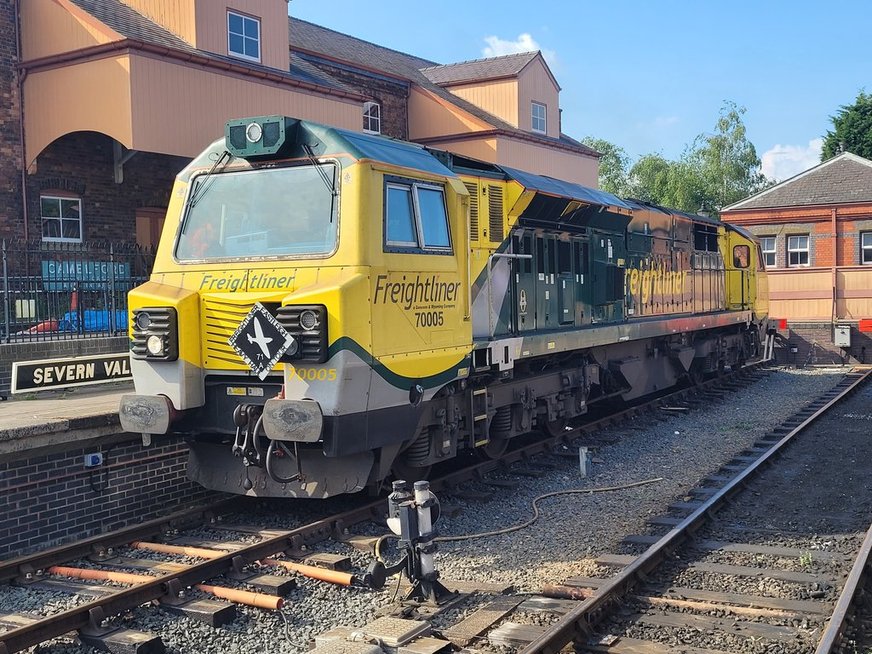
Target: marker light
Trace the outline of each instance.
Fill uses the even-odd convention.
[[[141,331],[146,331],[150,327],[151,323],[151,317],[147,312],[141,311],[136,313],[134,322],[137,329]]]

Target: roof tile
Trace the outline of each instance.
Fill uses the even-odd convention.
[[[861,202],[872,202],[872,161],[850,153],[844,153],[744,200],[724,208],[724,211],[818,205],[842,204]]]
[[[538,51],[533,51],[483,59],[473,60],[425,68],[421,70],[434,84],[444,85],[465,82],[491,79],[518,75],[524,67],[538,55]]]

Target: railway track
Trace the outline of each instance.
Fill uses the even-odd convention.
[[[555,616],[552,626],[533,629],[505,622],[491,641],[514,645],[525,654],[552,654],[573,642],[577,651],[629,654],[753,652],[836,652],[858,584],[869,565],[872,529],[865,533],[872,497],[863,469],[872,456],[872,445],[868,438],[870,371],[849,374],[838,386],[769,434],[751,451],[731,462],[686,500],[670,506],[670,514],[651,521],[667,533],[630,536],[627,546],[644,552],[601,557],[598,564],[620,570],[609,578],[570,578],[564,586],[547,589],[551,596],[577,598],[582,601],[542,600],[540,609]]]
[[[157,602],[166,610],[178,612],[218,626],[234,617],[233,605],[209,595],[261,606],[281,607],[281,596],[293,582],[281,566],[295,567],[295,574],[314,575],[332,583],[363,585],[363,576],[324,568],[337,566],[336,558],[315,556],[305,569],[298,564],[325,540],[355,541],[353,530],[384,518],[384,499],[361,503],[341,513],[321,517],[291,529],[266,529],[258,525],[221,523],[216,517],[234,510],[234,500],[187,512],[0,563],[0,583],[13,583],[26,587],[47,588],[86,596],[90,599],[62,612],[45,617],[25,614],[0,614],[0,654],[10,654],[75,631],[81,641],[109,651],[160,652],[164,649],[160,639],[148,633],[119,627],[113,617],[146,603]],[[506,453],[503,457],[453,471],[432,482],[433,490],[458,492],[467,481],[487,481],[491,473],[503,472],[563,446],[573,446],[603,427],[625,421],[662,408],[685,409],[720,398],[767,373],[754,365],[728,376],[670,394],[577,427],[557,436],[533,442]],[[184,530],[206,525],[227,535],[216,540],[186,537]],[[167,545],[158,561],[142,554]],[[80,580],[100,578],[113,586],[84,583]],[[255,561],[278,560],[268,567],[256,566]],[[357,538],[363,545],[372,545],[373,538]]]

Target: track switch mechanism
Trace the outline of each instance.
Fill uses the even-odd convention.
[[[392,532],[399,537],[399,546],[405,552],[400,562],[387,566],[380,561],[374,561],[369,567],[367,574],[371,579],[380,581],[397,574],[404,573],[412,585],[403,601],[438,606],[455,595],[438,581],[439,574],[435,567],[434,555],[437,547],[435,541],[437,534],[434,526],[440,515],[439,501],[429,489],[429,481],[418,481],[414,483],[414,490],[410,492],[407,481],[393,481],[393,491],[388,498],[388,525]]]

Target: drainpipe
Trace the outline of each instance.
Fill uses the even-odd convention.
[[[27,167],[25,141],[23,87],[27,71],[21,67],[21,55],[20,0],[15,0],[13,9],[14,15],[16,50],[16,62],[19,110],[19,131],[21,158],[21,193],[24,241],[27,242],[29,238],[29,219],[27,185]]]
[[[838,252],[837,223],[837,210],[834,206],[831,210],[832,240],[832,247],[833,255],[831,271],[832,299],[831,322],[831,333],[834,334],[834,330],[837,312],[837,262]]]

